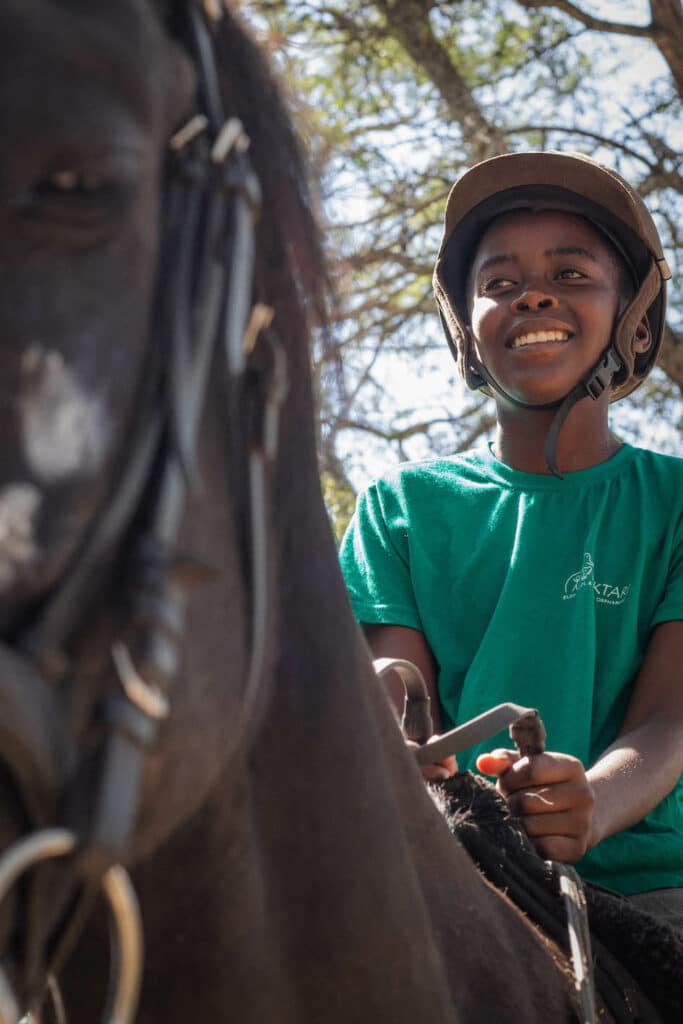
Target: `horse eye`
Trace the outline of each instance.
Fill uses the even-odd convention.
[[[48,184],[57,190],[62,191],[69,191],[75,189],[78,183],[78,177],[75,172],[65,170],[49,175],[46,180]]]
[[[49,174],[39,183],[38,190],[42,192],[54,192],[64,194],[83,194],[92,195],[98,192],[103,186],[103,179],[98,175],[91,172],[78,173],[69,169],[64,169]]]
[[[84,160],[64,161],[41,175],[36,175],[19,212],[23,223],[50,224],[79,231],[84,239],[92,229],[117,225],[133,198],[142,173],[136,163],[118,155],[107,159],[92,159],[87,154]]]

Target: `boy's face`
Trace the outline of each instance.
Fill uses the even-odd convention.
[[[567,212],[521,212],[503,215],[488,228],[475,253],[468,286],[468,305],[475,349],[480,360],[504,390],[517,400],[534,404],[556,401],[566,395],[596,363],[608,344],[620,302],[621,273],[615,253],[599,231],[582,218]]]

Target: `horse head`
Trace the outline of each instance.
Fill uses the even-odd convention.
[[[189,3],[11,1],[2,12],[0,118],[8,144],[0,157],[0,242],[3,390],[0,419],[5,441],[0,467],[0,682],[0,789],[4,795],[3,850],[28,831],[66,822],[74,837],[91,836],[105,859],[134,861],[157,846],[201,805],[231,751],[243,746],[266,669],[269,594],[270,509],[266,504],[277,432],[277,412],[286,390],[286,351],[296,339],[292,370],[305,382],[307,317],[297,296],[295,260],[312,225],[293,133],[272,131],[288,123],[275,93],[259,96],[267,77],[255,48],[220,6]],[[250,142],[271,203],[282,202],[281,216],[257,227],[262,187],[247,152]],[[121,740],[138,763],[130,788],[121,775]],[[10,897],[0,911],[0,932],[12,933],[14,903]],[[200,586],[207,592],[199,604],[186,596]],[[273,333],[260,351],[258,337],[272,323]],[[226,722],[234,725],[235,741],[226,741]]]
[[[102,966],[97,916],[78,940],[84,914],[104,876],[110,905],[131,897],[112,865],[128,865],[140,895],[149,952],[139,1020],[169,1024],[199,1018],[289,1022],[365,1020],[471,1019],[476,1011],[522,1022],[568,1019],[573,1000],[551,953],[516,911],[484,883],[437,813],[401,740],[350,612],[318,486],[307,336],[326,286],[300,151],[270,74],[256,48],[218,0],[6,0],[0,36],[0,124],[7,143],[0,151],[0,307],[2,376],[0,482],[0,889],[0,1019],[13,1020],[8,977],[23,1006],[41,1006],[46,978],[76,948],[64,985],[77,1021],[96,1020]],[[60,857],[7,893],[9,879],[41,858]],[[511,985],[504,968],[520,960],[523,982]],[[470,940],[476,925],[486,937],[485,950]]]
[[[7,145],[0,160],[2,223],[0,238],[3,386],[0,417],[5,443],[0,473],[0,629],[61,685],[68,676],[69,730],[83,732],[91,718],[94,668],[82,685],[71,671],[83,659],[84,633],[98,634],[99,650],[111,648],[111,603],[125,629],[129,596],[112,566],[126,561],[140,534],[155,532],[159,558],[175,561],[163,570],[176,581],[228,575],[231,587],[215,584],[213,601],[233,624],[225,661],[246,674],[250,642],[244,613],[251,596],[237,593],[236,580],[252,586],[250,556],[233,553],[247,543],[252,524],[237,513],[222,529],[226,542],[206,544],[231,492],[233,505],[243,499],[250,471],[240,452],[255,415],[242,395],[241,377],[255,374],[239,350],[247,327],[254,339],[274,314],[278,340],[260,360],[281,361],[292,336],[299,331],[293,373],[304,379],[306,324],[293,269],[303,234],[313,238],[291,131],[283,144],[273,130],[285,118],[279,104],[258,99],[262,61],[220,5],[137,1],[53,4],[47,0],[11,1],[3,11],[1,109]],[[151,525],[149,478],[163,473],[176,461],[184,484],[201,483],[189,497],[190,511],[177,501],[176,524]],[[257,256],[253,257],[253,222],[258,218],[262,174],[270,204],[281,203],[280,217],[259,225]],[[235,451],[232,471],[222,441],[197,438],[201,418],[210,420]],[[196,672],[190,704],[211,699],[202,686],[208,670]],[[245,155],[250,140],[259,178]]]
[[[5,144],[1,158],[2,230],[0,238],[3,392],[0,414],[4,443],[0,497],[3,542],[0,551],[0,624],[4,632],[16,630],[63,577],[93,519],[115,486],[116,462],[141,395],[159,246],[159,189],[168,137],[193,102],[191,65],[167,37],[147,4],[128,2],[116,5],[12,0],[3,9],[1,92]]]

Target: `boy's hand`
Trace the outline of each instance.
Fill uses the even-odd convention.
[[[421,772],[425,781],[436,781],[445,780],[455,775],[458,770],[457,762],[455,756],[451,755],[442,760],[433,764],[424,764],[420,765]],[[409,740],[405,740],[407,747],[415,748],[419,746],[416,742]],[[428,742],[433,742],[441,737],[436,734],[430,738]]]
[[[477,769],[484,774],[498,776],[497,787],[506,800],[512,813],[521,818],[526,831],[538,853],[544,858],[569,863],[579,860],[592,845],[594,794],[581,762],[575,757],[560,753],[543,753],[530,758],[522,758],[514,751],[496,750],[477,759]]]

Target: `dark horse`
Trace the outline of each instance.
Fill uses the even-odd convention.
[[[0,16],[0,306],[2,376],[0,482],[0,874],[31,837],[56,836],[52,859],[28,871],[6,892],[0,909],[1,1003],[57,1020],[99,1020],[109,966],[105,905],[93,896],[118,859],[130,870],[142,911],[146,951],[139,1022],[233,1021],[237,1024],[460,1021],[559,1022],[574,1019],[573,983],[560,955],[505,898],[483,880],[436,810],[404,745],[349,609],[318,485],[307,338],[324,284],[303,165],[274,86],[254,46],[218,3],[164,0],[4,0]],[[254,345],[246,365],[222,347],[246,322]],[[267,464],[285,356],[287,383],[276,459]],[[252,277],[246,223],[259,207],[258,182],[263,192]],[[39,1010],[47,977],[53,970],[59,978]],[[120,879],[108,902],[131,898]]]

